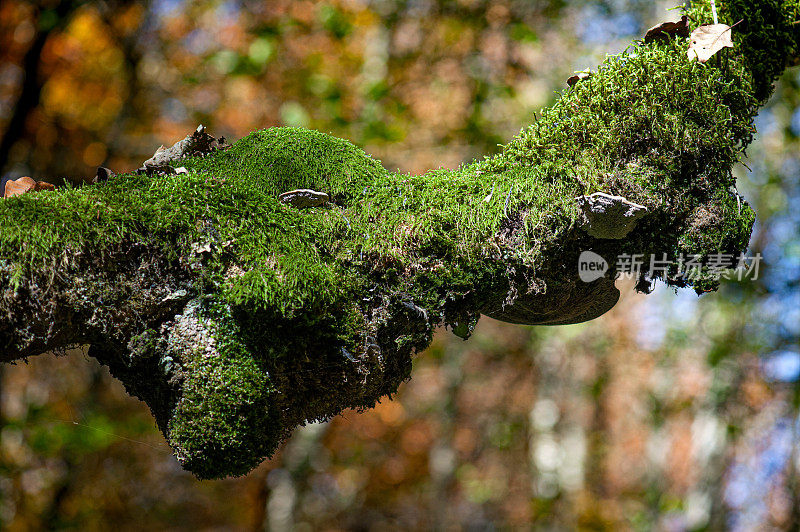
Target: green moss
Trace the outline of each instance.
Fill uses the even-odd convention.
[[[212,173],[220,179],[248,180],[269,197],[274,197],[283,192],[303,188],[325,191],[337,205],[347,205],[377,178],[387,174],[381,164],[347,141],[316,131],[298,128],[275,128],[256,131],[237,141],[232,148],[216,154],[210,158],[193,158],[184,160],[179,164],[196,169],[200,172]]]
[[[191,349],[181,351],[182,372],[185,376],[181,396],[168,423],[167,437],[183,466],[202,478],[218,478],[221,472],[226,475],[242,475],[256,466],[275,449],[282,432],[278,427],[271,394],[275,391],[270,384],[269,371],[255,359],[240,340],[241,330],[225,305],[209,303],[198,311],[196,326],[202,326],[213,335],[214,340],[211,344],[199,343]]]

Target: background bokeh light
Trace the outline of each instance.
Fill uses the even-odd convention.
[[[758,281],[725,282],[720,292],[701,297],[660,286],[646,297],[624,284],[621,303],[605,316],[585,324],[550,328],[515,326],[483,318],[467,343],[442,329],[430,348],[416,357],[412,378],[390,402],[299,429],[279,453],[245,478],[200,482],[179,468],[144,404],[126,395],[122,385],[82,351],[39,356],[14,366],[0,366],[0,529],[78,529],[410,530],[492,528],[683,530],[782,530],[800,526],[800,208],[800,71],[793,69],[779,81],[776,94],[757,119],[758,136],[737,172],[739,186],[759,217],[749,253],[764,256]],[[52,182],[88,180],[100,164],[119,172],[135,169],[161,144],[170,145],[202,123],[214,134],[236,139],[257,128],[284,125],[309,127],[352,140],[392,169],[416,173],[493,153],[564,89],[566,77],[622,50],[652,24],[677,17],[674,3],[639,0],[517,0],[133,1],[4,0],[0,5],[0,170],[4,179],[27,175]]]

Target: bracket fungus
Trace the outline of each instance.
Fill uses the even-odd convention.
[[[279,199],[282,203],[287,204],[299,209],[321,206],[328,202],[330,198],[328,194],[309,189],[297,189],[280,194]]]
[[[579,220],[579,226],[591,236],[603,239],[623,239],[632,231],[639,219],[646,215],[647,208],[632,202],[621,196],[616,196],[600,192],[597,192],[588,196],[581,196],[576,198],[581,208],[581,216]]]

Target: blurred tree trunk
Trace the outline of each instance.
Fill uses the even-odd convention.
[[[69,0],[61,0],[54,8],[47,10],[39,10],[34,23],[36,30],[32,43],[22,60],[23,81],[11,118],[0,142],[0,175],[5,169],[10,151],[14,144],[24,136],[27,121],[32,112],[39,104],[42,89],[44,85],[40,70],[43,50],[51,34],[61,29],[77,7],[80,2]]]

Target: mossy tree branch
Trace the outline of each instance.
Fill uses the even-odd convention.
[[[636,44],[621,55],[608,58],[594,75],[577,83],[497,155],[451,170],[437,170],[418,176],[391,173],[350,143],[313,131],[286,128],[256,131],[226,150],[173,163],[190,169],[187,174],[122,175],[98,185],[25,195],[0,202],[0,360],[8,361],[82,343],[124,383],[130,392],[146,401],[183,466],[204,478],[246,473],[277,448],[298,424],[331,417],[346,408],[369,408],[409,377],[412,354],[428,346],[434,326],[448,325],[465,338],[481,313],[518,324],[562,324],[590,320],[611,308],[619,297],[610,273],[588,284],[579,280],[576,264],[580,251],[591,250],[610,260],[623,253],[661,256],[738,254],[746,249],[755,215],[735,192],[732,168],[752,138],[754,115],[772,91],[772,82],[798,54],[798,0],[727,1],[718,6],[722,23],[742,21],[733,37],[736,45],[704,64],[689,60],[684,40]],[[595,238],[582,229],[576,197],[597,192],[622,196],[648,210],[626,238]],[[685,279],[675,270],[649,272],[645,263],[642,277],[707,291],[717,287],[709,267],[696,279]],[[279,202],[278,194],[302,187],[328,193],[331,203],[303,210]],[[710,5],[699,1],[686,12],[695,23],[711,21]]]

